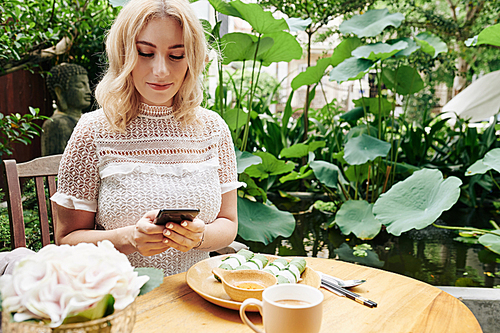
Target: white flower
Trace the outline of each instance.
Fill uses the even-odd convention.
[[[75,246],[65,245],[57,246],[52,244],[44,247],[37,253],[21,260],[16,266],[12,275],[5,275],[0,277],[0,290],[3,300],[2,304],[3,310],[14,314],[14,321],[22,321],[30,319],[41,319],[50,320],[49,326],[56,327],[60,325],[67,316],[76,314],[89,308],[96,304],[107,294],[111,294],[115,298],[114,310],[122,310],[135,300],[143,285],[149,280],[149,276],[138,276],[125,255],[116,250],[110,241],[104,240],[97,245],[85,243],[81,243]]]

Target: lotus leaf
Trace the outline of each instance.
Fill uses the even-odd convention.
[[[382,225],[380,221],[376,219],[372,212],[372,207],[373,205],[363,200],[350,200],[344,203],[343,203],[335,218],[335,223],[337,224],[344,235],[349,235],[352,231],[359,239],[366,240],[373,239],[380,231]]]
[[[467,176],[471,176],[477,174],[483,174],[490,170],[490,169],[494,169],[495,171],[500,172],[500,148],[495,148],[486,153],[483,159],[478,160],[472,165],[468,168],[465,174]]]
[[[242,18],[242,17],[239,11],[234,7],[230,4],[223,0],[208,0],[209,2],[215,10],[217,12],[221,13],[225,15],[237,17]]]
[[[243,152],[237,149],[235,149],[236,158],[237,164],[237,170],[238,174],[244,172],[246,168],[252,165],[260,164],[262,162],[262,158],[253,154],[249,152]]]
[[[363,107],[356,107],[341,115],[340,116],[341,119],[348,121],[356,121],[363,117],[364,115],[364,111]]]
[[[351,37],[346,39],[345,39],[335,48],[331,57],[331,62],[332,66],[336,66],[343,62],[346,59],[351,57],[353,51],[363,44],[360,39],[356,37]]]
[[[480,237],[479,237],[478,241],[484,246],[491,251],[497,254],[500,254],[500,230],[496,230],[492,232],[498,235],[489,234],[485,234]]]
[[[294,171],[278,179],[282,183],[284,183],[288,181],[293,181],[302,179],[306,179],[314,175],[314,174],[313,170],[310,169],[304,172],[298,172]]]
[[[496,24],[491,26],[490,26],[481,31],[477,37],[477,45],[487,44],[495,46],[500,46],[500,24]]]
[[[332,70],[330,73],[330,81],[336,81],[339,83],[350,80],[356,80],[362,78],[371,67],[373,66],[374,62],[370,60],[351,57],[345,60],[334,68]]]
[[[404,18],[404,14],[398,13],[390,14],[387,8],[376,10],[371,10],[361,15],[357,15],[348,20],[341,23],[339,27],[340,33],[347,34],[353,33],[359,37],[373,37],[379,35],[386,27],[390,26],[399,27]]]
[[[378,130],[376,127],[368,125],[359,125],[352,128],[351,129],[347,134],[345,138],[346,141],[348,141],[352,138],[360,136],[363,134],[366,134],[375,137],[379,136],[378,135]]]
[[[362,133],[362,135],[349,139],[345,146],[345,150],[344,159],[351,165],[360,165],[373,160],[378,157],[386,156],[391,148],[391,144],[368,135]]]
[[[256,197],[260,197],[259,196],[263,198],[263,202],[267,202],[267,192],[263,189],[256,185],[255,181],[249,176],[245,173],[243,173],[239,175],[239,180],[246,183],[245,192],[246,193],[250,196]]]
[[[476,46],[477,44],[478,39],[478,35],[475,36],[470,38],[468,38],[464,43],[465,45],[469,47],[472,46]]]
[[[422,32],[416,36],[416,40],[417,44],[421,46],[422,50],[430,55],[434,58],[441,53],[446,53],[448,50],[447,44],[443,40],[437,36],[429,32]]]
[[[228,3],[233,7],[240,13],[240,17],[246,21],[251,25],[254,30],[261,34],[265,34],[272,33],[289,29],[289,27],[285,20],[286,19],[275,19],[271,12],[263,10],[261,6],[257,4],[248,4],[244,3],[239,0],[235,0]]]
[[[483,159],[479,159],[481,160],[478,160],[472,165],[468,168],[465,174],[465,176],[472,176],[478,174],[483,174],[490,170],[492,168],[487,165],[483,163]]]
[[[309,152],[312,152],[319,148],[325,147],[326,143],[323,141],[314,141],[308,144],[301,144],[303,143],[296,144],[288,148],[284,148],[280,153],[280,156],[284,158],[300,158],[308,155]]]
[[[374,205],[373,210],[375,217],[387,226],[387,231],[392,234],[398,236],[411,229],[422,229],[436,221],[443,211],[447,210],[453,206],[457,201],[460,195],[460,186],[462,182],[459,178],[452,176],[444,180],[442,174],[439,170],[423,169],[416,172],[405,180],[396,184],[387,192],[381,195]]]
[[[244,198],[238,197],[237,207],[238,211],[238,235],[248,241],[254,241],[263,243],[266,245],[270,243],[279,236],[288,237],[292,234],[295,228],[295,218],[290,212],[282,211],[273,206],[269,206],[258,202],[254,202]]]
[[[358,257],[353,254],[354,250],[350,248],[348,244],[342,243],[339,248],[334,250],[334,253],[338,256],[340,260],[344,261],[357,263],[368,266],[373,267],[382,268],[384,265],[384,261],[381,261],[376,253],[372,250],[367,250],[367,256],[363,257]]]
[[[299,18],[289,18],[285,20],[289,28],[289,31],[294,32],[301,31],[305,31],[307,27],[311,24],[312,20],[310,18],[304,19],[306,20]]]
[[[344,40],[335,48],[331,57],[318,60],[315,66],[308,67],[305,72],[299,73],[292,82],[292,89],[296,90],[304,85],[309,85],[317,83],[320,81],[329,65],[336,66],[343,62],[346,59],[352,57],[351,52],[361,45],[360,39],[356,37],[352,37]]]
[[[404,57],[408,57],[420,48],[420,46],[411,38],[405,37],[403,38],[388,40],[387,43],[392,45],[398,43],[399,41],[403,41],[407,43],[408,45],[405,49],[395,54],[396,59],[397,58]]]
[[[313,170],[316,177],[322,184],[329,187],[336,188],[337,186],[339,174],[341,174],[339,168],[335,165],[331,163],[324,161],[312,161],[310,164],[311,169]]]
[[[291,85],[292,89],[295,90],[305,85],[311,85],[319,82],[324,75],[326,70],[331,64],[331,58],[324,58],[318,60],[315,66],[311,66],[306,69],[306,71],[300,73],[292,80]]]
[[[388,68],[385,68],[382,73],[382,80],[386,87],[394,91],[399,94],[404,95],[413,94],[423,89],[424,87],[424,82],[416,68],[408,66],[400,66],[397,70],[393,70]]]
[[[495,148],[486,153],[483,160],[483,163],[498,172],[500,172],[500,148]]]
[[[287,162],[279,160],[271,154],[266,152],[257,152],[254,154],[262,158],[262,164],[253,165],[249,166],[245,171],[249,176],[256,178],[265,179],[272,175],[277,175],[290,172],[294,169],[295,165],[292,161]]]
[[[257,47],[258,42],[255,36],[243,33],[235,32],[226,34],[221,39],[221,44],[224,45],[223,56],[224,54],[223,64],[228,64],[234,61],[240,61],[253,60],[255,56],[255,52]],[[260,41],[257,57],[259,59],[263,52],[267,52],[273,45],[275,41],[271,38],[262,38]]]
[[[400,41],[393,45],[381,42],[365,45],[359,47],[352,52],[352,56],[359,58],[367,59],[375,62],[380,60],[384,60],[407,48],[408,44],[404,41]]]
[[[141,288],[139,296],[145,294],[159,286],[163,282],[164,274],[163,270],[151,267],[137,267],[133,269],[138,273],[138,276],[146,275],[150,277],[150,278]]]
[[[246,122],[248,114],[242,109],[229,109],[224,112],[224,119],[230,129],[233,131],[239,128],[240,128],[246,124]]]
[[[367,112],[377,115],[381,114],[381,115],[386,117],[389,116],[393,108],[393,103],[386,98],[380,98],[376,97],[368,98],[363,97],[352,101],[356,107],[362,107],[363,105],[367,108]],[[380,106],[381,108],[381,112],[379,112]]]
[[[275,41],[272,47],[266,51],[261,53],[259,48],[259,55],[258,59],[262,62],[264,66],[268,66],[276,62],[289,62],[294,59],[301,59],[303,50],[299,43],[295,37],[289,33],[284,31],[278,31],[280,32],[269,33],[264,35],[263,39],[267,38],[271,38]]]

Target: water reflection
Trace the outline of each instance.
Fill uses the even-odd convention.
[[[337,258],[344,261],[353,262],[405,275],[434,285],[445,286],[472,286],[491,287],[500,285],[500,279],[487,274],[500,271],[500,257],[487,250],[483,246],[474,244],[467,244],[453,240],[457,236],[456,232],[430,226],[421,230],[412,230],[398,237],[390,235],[383,231],[374,239],[369,241],[363,241],[351,236],[342,235],[338,227],[328,228],[329,222],[333,217],[315,210],[296,214],[297,227],[292,236],[286,239],[279,239],[265,247],[260,244],[246,242],[253,251],[280,255],[284,256],[303,255],[326,258]],[[443,215],[437,223],[451,225],[490,228],[483,218],[478,220],[477,216],[485,212],[463,212],[457,211]],[[372,248],[364,258],[353,255],[353,247],[363,243],[369,243]],[[487,213],[484,218],[492,218]],[[461,216],[465,220],[460,220],[457,216]]]

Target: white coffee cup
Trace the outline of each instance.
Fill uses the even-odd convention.
[[[282,284],[269,287],[264,290],[262,294],[262,301],[252,298],[245,300],[242,304],[239,311],[242,321],[257,333],[263,333],[247,317],[245,311],[247,307],[252,305],[257,307],[263,318],[264,329],[266,333],[319,333],[321,325],[323,310],[322,304],[324,297],[322,292],[316,288],[307,285],[297,284]]]

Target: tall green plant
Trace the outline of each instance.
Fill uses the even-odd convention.
[[[307,35],[306,50],[307,67],[311,67],[311,50],[313,42],[313,36],[326,27],[329,23],[337,18],[356,11],[360,11],[364,10],[366,6],[372,3],[372,1],[364,0],[339,1],[337,0],[315,0],[300,2],[285,0],[264,0],[259,3],[266,8],[272,8],[286,15],[291,18],[301,18],[305,24],[305,29],[303,29]],[[309,129],[309,112],[310,104],[315,93],[316,85],[312,86],[308,83],[306,86],[306,97],[304,106],[302,119],[304,128],[302,142],[307,141]],[[328,29],[327,35],[333,34],[332,29]]]
[[[247,152],[250,133],[250,126],[258,123],[258,117],[266,112],[268,103],[255,97],[262,67],[281,61],[287,61],[300,58],[302,54],[302,49],[294,36],[284,30],[289,30],[289,26],[284,19],[275,19],[270,12],[264,10],[257,4],[246,4],[238,0],[227,2],[211,0],[211,4],[217,12],[243,19],[252,26],[253,33],[243,33],[235,32],[219,36],[219,23],[212,27],[205,26],[210,32],[209,40],[213,47],[218,48],[222,55],[218,65],[219,73],[219,82],[216,92],[214,107],[225,120],[233,131],[233,138],[238,148],[237,153],[239,165],[245,165],[245,169],[239,169],[240,179],[248,184],[247,189],[242,191],[242,196],[238,198],[239,234],[244,240],[261,242],[267,245],[279,236],[289,237],[295,228],[295,220],[290,213],[278,210],[275,206],[267,204],[266,188],[259,187],[246,171],[255,165],[259,165],[267,170],[268,165],[272,167],[273,163],[267,163],[267,157],[257,153],[253,155]],[[238,80],[223,81],[222,65],[226,65],[234,62],[241,62],[241,77],[239,86],[234,83]],[[233,106],[226,99],[229,84],[233,85],[236,96],[236,102]],[[247,64],[250,64],[250,87],[245,92],[243,82]],[[240,118],[246,119],[243,123]]]
[[[335,50],[332,56],[321,60],[305,72],[298,75],[292,83],[293,90],[307,84],[318,84],[329,67],[330,80],[340,82],[360,79],[369,72],[375,74],[378,93],[376,98],[362,98],[354,102],[357,107],[340,117],[353,125],[336,156],[338,165],[321,163],[323,169],[327,166],[333,171],[328,173],[314,170],[316,176],[322,184],[338,194],[343,203],[337,213],[334,223],[338,225],[344,234],[354,233],[359,238],[370,239],[376,236],[384,225],[388,232],[398,235],[412,228],[422,228],[434,222],[444,210],[448,209],[459,199],[461,180],[452,176],[444,180],[440,171],[423,169],[414,173],[419,167],[399,163],[401,147],[412,131],[412,124],[405,121],[407,101],[425,85],[417,69],[412,64],[411,59],[421,51],[433,57],[446,50],[446,46],[438,37],[426,32],[404,38],[390,39],[391,33],[401,25],[405,17],[398,13],[392,14],[384,9],[370,11],[343,22],[338,29],[347,37]],[[403,103],[402,115],[396,115],[396,96],[401,96]],[[381,92],[383,84],[391,93],[385,95]],[[332,176],[339,178],[332,182]],[[436,125],[436,130],[443,124]]]

